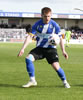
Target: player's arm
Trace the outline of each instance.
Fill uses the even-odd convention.
[[[32,36],[31,35],[27,35],[29,36],[26,36],[25,40],[21,49],[18,55],[18,56],[22,56],[24,52],[25,49],[31,41],[32,40]]]
[[[22,56],[24,52],[25,49],[32,40],[33,34],[31,33],[32,29],[31,25],[29,24],[25,27],[27,36],[26,37],[23,45],[18,55],[18,56]]]
[[[60,45],[63,55],[66,59],[68,59],[68,55],[66,51],[65,50],[65,49],[62,37],[60,37]]]
[[[67,60],[68,58],[68,54],[66,53],[63,41],[61,33],[60,28],[58,24],[56,24],[56,28],[55,26],[56,30],[56,32],[55,33],[59,35],[60,39],[60,45],[63,55]]]

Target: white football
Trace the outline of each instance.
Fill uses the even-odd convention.
[[[60,39],[58,35],[57,34],[53,34],[49,39],[48,41],[50,45],[58,45],[60,43]]]

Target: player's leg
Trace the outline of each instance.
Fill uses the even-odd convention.
[[[30,79],[30,81],[26,84],[21,87],[27,87],[36,86],[37,84],[36,80],[35,79],[35,70],[34,66],[33,61],[35,61],[35,59],[33,55],[31,54],[29,54],[26,58],[25,60],[26,64],[27,71],[29,75]]]
[[[70,88],[70,86],[67,81],[66,78],[65,74],[62,68],[60,67],[59,62],[59,58],[57,52],[57,50],[55,49],[50,49],[45,53],[47,53],[46,56],[46,58],[49,64],[53,65],[52,66],[56,71],[58,75],[62,81],[64,85],[66,88]]]
[[[55,69],[58,75],[62,81],[65,87],[66,88],[70,88],[70,86],[66,79],[65,73],[64,72],[62,68],[60,67],[59,62],[56,62],[52,63],[53,68]]]
[[[35,70],[34,66],[33,61],[40,59],[43,59],[44,58],[42,54],[42,49],[40,48],[34,48],[34,49],[30,51],[29,55],[27,56],[25,62],[26,60],[26,66],[28,74],[29,74],[30,80],[26,85],[23,85],[23,87],[27,87],[36,86],[37,84],[36,80],[35,79]]]

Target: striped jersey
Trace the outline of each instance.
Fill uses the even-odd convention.
[[[36,36],[37,44],[36,45],[37,47],[48,48],[56,48],[56,46],[50,45],[48,41],[50,37],[52,37],[53,34],[58,34],[60,36],[62,35],[58,33],[60,33],[60,28],[58,24],[53,20],[51,19],[48,24],[44,24],[43,21],[43,19],[41,19],[35,23],[32,27],[32,34],[35,34]]]

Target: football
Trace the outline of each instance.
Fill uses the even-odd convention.
[[[60,43],[60,39],[58,35],[57,34],[53,34],[49,39],[48,41],[50,45],[58,45]]]

